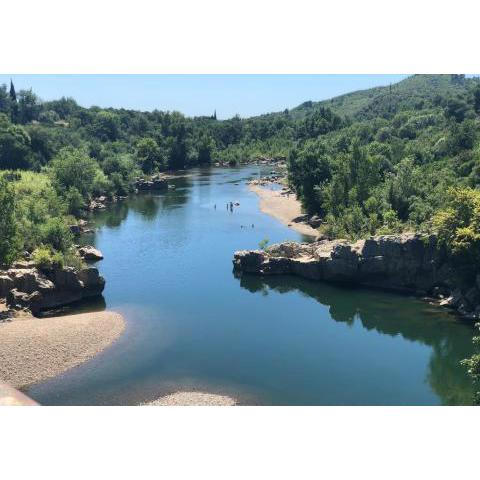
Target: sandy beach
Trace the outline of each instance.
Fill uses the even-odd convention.
[[[272,216],[291,228],[302,234],[317,237],[318,231],[306,224],[292,222],[293,219],[302,215],[301,204],[294,194],[289,196],[281,195],[281,191],[274,191],[259,185],[251,184],[249,186],[250,190],[257,194],[260,199],[260,210],[265,213]]]
[[[143,404],[143,406],[233,406],[236,404],[236,400],[231,397],[222,395],[203,392],[189,391],[182,391],[167,395],[156,400]]]
[[[125,321],[121,315],[115,312],[103,311],[82,314],[45,318],[26,317],[7,322],[0,323],[0,379],[6,383],[16,388],[22,388],[60,374],[88,360],[106,348],[120,336],[125,328]]]

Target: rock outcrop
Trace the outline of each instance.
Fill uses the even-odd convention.
[[[83,260],[87,261],[88,262],[94,262],[102,260],[104,258],[102,253],[99,250],[92,246],[88,245],[78,248],[78,251]]]
[[[324,240],[302,244],[291,242],[273,245],[265,250],[239,251],[234,254],[234,270],[238,273],[251,273],[263,275],[276,275],[291,274],[313,280],[367,286],[426,296],[432,296],[438,299],[442,305],[453,308],[463,315],[473,318],[480,318],[480,274],[472,281],[465,281],[464,275],[453,267],[445,251],[437,246],[437,240],[434,235],[424,236],[417,234],[402,234],[373,237],[353,243],[342,240]]]
[[[1,272],[0,279],[0,298],[6,297],[6,305],[13,309],[29,309],[34,315],[43,310],[59,307],[90,297],[100,295],[104,288],[106,282],[95,267],[88,267],[78,271],[70,267],[65,267],[42,272],[36,268],[13,268]]]
[[[168,189],[168,184],[167,180],[163,177],[159,175],[153,175],[150,180],[145,180],[147,179],[141,178],[137,179],[135,183],[135,188],[139,191],[155,191],[164,190]]]

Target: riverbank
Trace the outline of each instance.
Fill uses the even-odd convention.
[[[284,195],[279,191],[271,190],[260,185],[251,183],[248,188],[260,197],[260,210],[265,213],[273,217],[301,234],[314,237],[318,236],[318,231],[305,223],[294,222],[293,220],[303,214],[300,201],[296,198],[295,194]]]
[[[189,391],[180,391],[159,398],[151,402],[143,404],[143,406],[234,406],[238,402],[233,398],[228,396],[203,392]]]
[[[121,315],[115,312],[103,311],[73,315],[45,318],[41,319],[29,316],[16,319],[12,321],[0,323],[0,379],[15,388],[23,388],[61,374],[68,370],[81,364],[98,354],[118,339],[125,329],[125,321]]]
[[[410,233],[403,234],[372,237],[352,243],[340,239],[330,241],[326,240],[309,243],[286,242],[274,245],[264,251],[256,250],[235,252],[233,263],[236,274],[249,273],[264,275],[296,275],[310,280],[349,284],[383,289],[421,296],[453,310],[471,320],[480,320],[480,274],[473,280],[464,279],[461,269],[457,271],[454,263],[439,245],[435,235],[425,235]]]

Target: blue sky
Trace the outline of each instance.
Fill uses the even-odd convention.
[[[141,110],[177,110],[189,116],[210,115],[216,110],[218,119],[230,118],[236,114],[246,117],[294,107],[307,100],[317,101],[353,91],[397,82],[408,75],[357,74],[353,75],[103,75],[16,75],[0,74],[0,84],[9,82],[13,79],[16,90],[30,88],[44,100],[58,99],[62,96],[73,97],[81,106],[120,107]]]

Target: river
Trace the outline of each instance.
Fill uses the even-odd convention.
[[[234,395],[243,404],[274,405],[412,405],[471,404],[472,385],[459,361],[472,353],[472,326],[418,299],[365,289],[344,288],[290,277],[235,277],[231,271],[234,250],[256,248],[265,237],[272,243],[287,240],[302,240],[302,236],[259,210],[257,196],[248,190],[246,181],[268,171],[264,167],[252,166],[232,169],[212,168],[194,170],[172,181],[176,188],[160,194],[140,194],[119,202],[91,216],[98,231],[82,240],[96,245],[106,258],[97,265],[107,281],[103,300],[78,306],[77,311],[104,308],[120,311],[127,320],[127,329],[122,338],[94,359],[60,376],[29,388],[26,393],[44,405],[122,405],[137,404],[179,389],[198,389]],[[240,203],[231,211],[226,207],[229,201]]]

